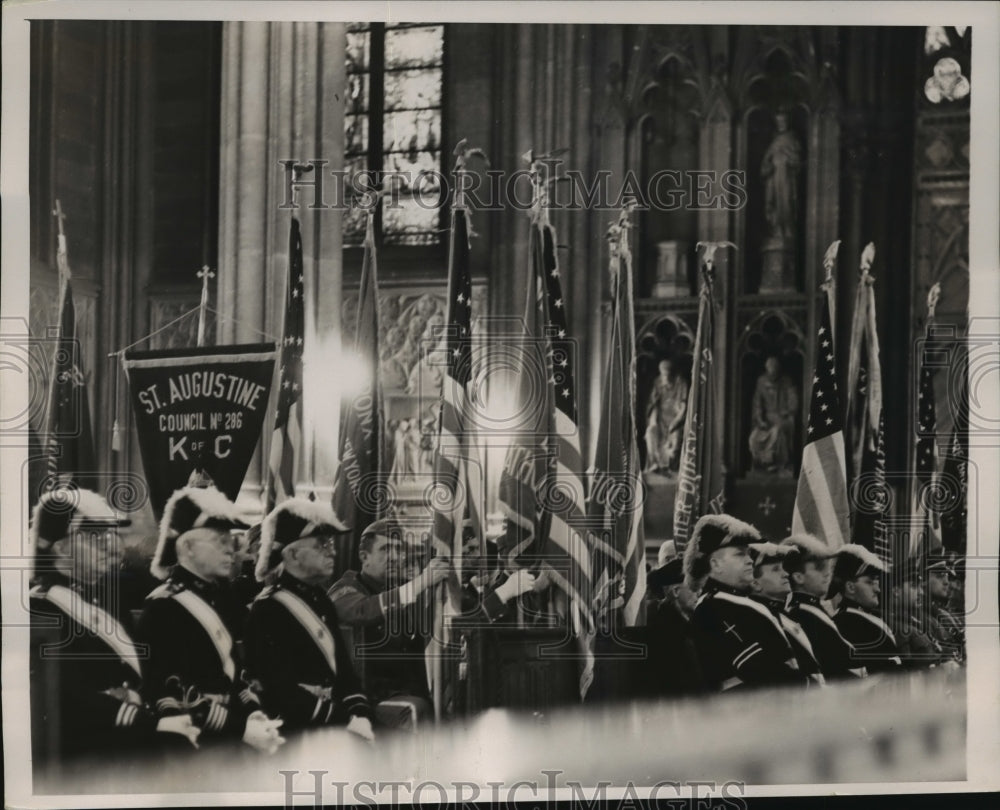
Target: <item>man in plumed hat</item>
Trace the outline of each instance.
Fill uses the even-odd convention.
[[[786,558],[786,566],[790,576],[791,593],[787,605],[787,612],[802,628],[808,637],[822,673],[827,680],[867,676],[866,670],[855,662],[853,647],[842,635],[833,619],[822,603],[827,596],[832,578],[835,553],[821,540],[810,534],[795,534],[782,541],[783,546],[795,548],[795,553]]]
[[[276,582],[264,588],[251,607],[245,641],[249,670],[261,684],[264,707],[270,715],[283,717],[286,730],[318,726],[342,726],[368,740],[374,740],[371,723],[372,712],[353,665],[351,655],[339,628],[336,611],[324,588],[334,572],[335,548],[334,535],[348,531],[328,504],[303,498],[289,498],[277,506],[262,522],[256,570],[257,579],[263,582],[269,573],[277,572]]]
[[[202,741],[241,739],[258,750],[272,753],[283,741],[278,731],[281,721],[269,718],[260,707],[260,700],[245,678],[236,644],[246,621],[246,607],[232,591],[229,584],[236,553],[232,530],[248,528],[238,508],[216,488],[188,486],[173,493],[165,507],[151,569],[156,576],[167,581],[148,596],[140,624],[140,636],[149,646],[149,663],[144,692],[162,716],[189,712],[203,732]]]
[[[141,698],[142,656],[133,641],[130,617],[120,601],[115,572],[121,553],[118,528],[128,524],[98,494],[88,490],[61,488],[43,494],[33,511],[30,532],[37,584],[31,589],[30,680],[33,761],[41,766],[85,753],[101,756],[139,750],[160,732],[182,735],[193,743],[199,735],[188,714],[159,719]]]
[[[648,654],[646,665],[648,693],[657,696],[682,696],[696,694],[705,691],[705,683],[689,623],[698,597],[684,584],[683,561],[678,557],[674,556],[647,575],[647,588],[654,596],[653,608],[647,612],[646,639]]]
[[[929,628],[931,633],[939,643],[945,653],[958,662],[964,661],[964,635],[960,618],[950,611],[950,600],[953,582],[957,577],[952,561],[945,555],[933,555],[928,558],[925,570],[927,575],[926,581],[930,615]]]
[[[376,520],[363,530],[359,543],[360,571],[348,570],[328,591],[342,627],[349,630],[344,636],[353,647],[366,692],[375,707],[375,719],[383,726],[413,728],[418,719],[427,715],[431,707],[424,656],[425,628],[418,599],[447,577],[452,568],[447,558],[436,557],[415,577],[401,583],[401,571],[403,563],[403,525],[391,518]]]
[[[695,643],[707,681],[713,688],[723,690],[784,684],[803,684],[805,679],[783,630],[770,611],[750,598],[753,568],[748,548],[751,543],[760,543],[762,538],[754,527],[730,516],[709,514],[701,517],[695,526],[684,556],[685,580],[694,590],[701,581],[701,595],[691,620]]]
[[[902,664],[893,632],[878,614],[881,590],[880,579],[886,572],[886,566],[879,557],[861,545],[847,544],[838,549],[829,595],[842,597],[833,618],[841,634],[853,647],[855,668],[863,667],[870,673],[899,670]]]
[[[790,591],[789,575],[785,562],[798,551],[794,547],[779,545],[770,541],[749,545],[749,551],[754,568],[751,598],[765,606],[778,621],[782,628],[797,660],[800,672],[807,677],[807,684],[825,685],[825,681],[808,637],[800,625],[785,612],[785,607]]]

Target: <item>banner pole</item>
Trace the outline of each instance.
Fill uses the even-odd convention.
[[[202,269],[196,273],[198,278],[202,279],[202,285],[200,302],[199,307],[199,319],[197,337],[197,347],[204,347],[206,311],[208,307],[208,289],[209,279],[214,278],[216,274],[211,271],[208,265],[203,265]]]

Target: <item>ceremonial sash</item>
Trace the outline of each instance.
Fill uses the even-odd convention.
[[[809,639],[805,632],[797,622],[782,614],[780,618],[781,623],[788,635],[793,636],[815,661],[816,657]]]
[[[303,627],[319,649],[323,655],[332,672],[336,675],[337,671],[335,656],[334,641],[330,630],[310,606],[297,595],[287,590],[276,590],[271,597],[281,603]]]
[[[141,678],[141,669],[138,655],[134,645],[125,630],[117,619],[97,605],[86,601],[75,591],[60,585],[52,585],[44,595],[44,598],[63,612],[93,635],[98,637],[108,645],[122,661],[135,671]]]
[[[219,655],[225,673],[231,680],[235,680],[235,664],[232,658],[233,639],[216,611],[198,595],[191,590],[185,589],[172,594],[173,598],[180,604],[194,617],[207,633],[215,646]]]
[[[713,595],[735,604],[749,606],[768,619],[784,637],[784,632],[778,621],[769,609],[748,597],[737,596],[721,591],[717,591]]]
[[[799,607],[812,613],[818,617],[833,629],[852,650],[854,649],[853,645],[845,639],[843,637],[832,618],[823,610],[807,603],[799,603]],[[849,668],[848,671],[860,677],[867,677],[867,671],[864,666],[859,668]]]
[[[846,612],[861,616],[869,621],[877,627],[895,646],[896,642],[894,634],[886,623],[878,617],[857,608],[847,607]]]

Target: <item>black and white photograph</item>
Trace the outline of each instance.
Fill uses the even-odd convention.
[[[554,800],[650,807],[745,806],[755,796],[964,792],[1000,788],[1000,565],[1000,273],[998,151],[998,3],[106,3],[48,1],[3,6],[0,490],[5,807],[483,804]]]

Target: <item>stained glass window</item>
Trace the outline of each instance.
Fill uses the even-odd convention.
[[[440,243],[440,180],[437,174],[441,168],[444,31],[443,25],[352,23],[347,26],[347,69],[345,99],[345,167],[348,173],[348,189],[374,185],[390,172],[393,191],[383,199],[375,219],[377,241],[382,245],[435,245]],[[344,219],[344,246],[357,247],[364,243],[365,215],[359,210],[352,210]],[[356,176],[364,172],[370,172],[363,181]]]

